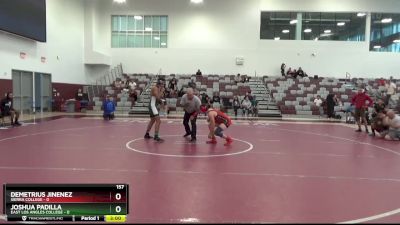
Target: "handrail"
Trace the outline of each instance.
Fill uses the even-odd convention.
[[[106,86],[111,85],[112,85],[114,81],[118,78],[122,77],[123,73],[122,63],[120,64],[119,64],[113,68],[108,72],[102,76],[95,80],[94,80],[92,84],[90,84],[86,85],[88,90],[88,94],[89,100],[93,101],[93,98],[97,96],[98,97],[100,97],[101,93],[104,91]],[[89,88],[90,86],[92,90],[92,93],[89,93]],[[92,95],[92,96],[89,95],[93,94]],[[96,92],[97,89],[97,94]]]

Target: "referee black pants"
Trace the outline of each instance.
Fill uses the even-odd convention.
[[[185,111],[183,122],[183,124],[185,128],[186,134],[191,134],[192,139],[193,138],[196,138],[197,128],[196,124],[197,116],[191,121],[190,120],[191,114],[190,114]],[[189,121],[191,122],[191,128],[190,130]]]

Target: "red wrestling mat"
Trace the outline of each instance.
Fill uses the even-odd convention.
[[[398,198],[400,191],[400,149],[398,143],[370,138],[364,133],[356,133],[353,129],[341,126],[316,124],[308,125],[268,122],[235,122],[225,133],[236,139],[231,146],[226,147],[220,138],[217,145],[206,145],[208,131],[205,121],[198,120],[198,141],[194,144],[181,137],[185,132],[180,120],[163,120],[160,135],[166,142],[159,143],[143,139],[147,119],[123,119],[110,122],[94,119],[81,119],[65,118],[22,127],[0,131],[0,183],[130,183],[130,212],[127,222],[248,222],[252,223],[271,222],[288,223],[292,222],[311,223],[322,222],[331,223],[351,221],[356,222],[399,222],[400,204]],[[0,196],[1,209],[4,197]]]

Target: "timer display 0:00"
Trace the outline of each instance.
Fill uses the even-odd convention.
[[[108,215],[105,217],[105,221],[108,222],[125,222],[126,220],[126,215]]]

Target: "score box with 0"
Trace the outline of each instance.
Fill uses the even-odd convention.
[[[11,216],[90,216],[113,215],[125,215],[129,214],[129,185],[125,184],[44,184],[4,184],[4,214]]]

